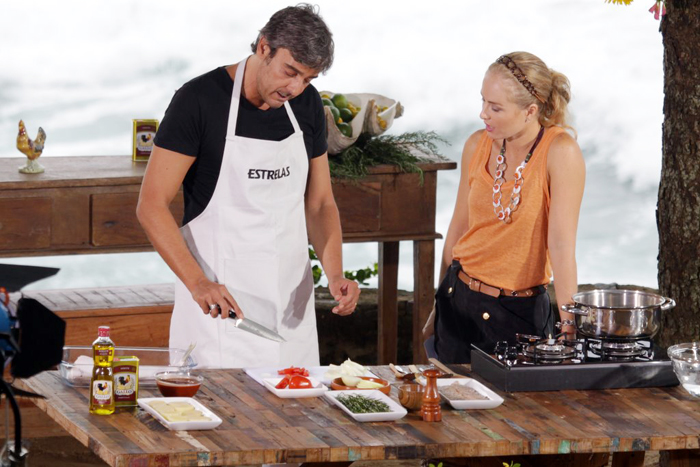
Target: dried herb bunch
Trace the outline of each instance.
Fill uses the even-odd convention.
[[[417,164],[421,162],[432,162],[436,160],[448,160],[438,152],[437,142],[450,145],[447,141],[431,130],[430,132],[410,132],[399,135],[384,135],[373,137],[364,134],[360,136],[354,145],[349,147],[336,156],[329,157],[329,164],[332,177],[351,179],[358,179],[368,175],[368,168],[379,165],[388,164],[398,166],[402,172],[421,174],[421,185],[423,180],[422,170]]]

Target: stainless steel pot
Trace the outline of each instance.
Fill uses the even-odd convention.
[[[662,311],[667,311],[675,307],[675,301],[655,294],[631,290],[593,290],[575,294],[572,298],[574,303],[570,305],[562,305],[562,310],[574,314],[576,327],[579,333],[586,337],[602,339],[631,340],[646,339],[653,337],[659,331]]]

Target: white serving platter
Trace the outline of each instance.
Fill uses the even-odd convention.
[[[157,398],[139,398],[137,402],[139,406],[150,414],[170,430],[178,431],[185,430],[205,430],[212,429],[218,426],[222,423],[222,419],[215,414],[195,399],[188,397],[161,397]],[[150,403],[155,401],[162,401],[170,403],[175,402],[187,402],[204,415],[210,418],[210,421],[196,421],[172,422],[165,419],[160,413],[150,406]]]
[[[361,391],[353,390],[340,390],[336,391],[330,391],[325,394],[325,397],[354,419],[360,422],[370,422],[393,421],[402,418],[407,414],[407,410],[395,401],[378,390],[365,390]],[[337,399],[338,395],[359,395],[385,402],[390,407],[390,412],[370,413],[366,413],[356,414],[351,411]]]
[[[260,367],[258,368],[246,368],[245,371],[250,377],[260,384],[264,386],[263,379],[280,377],[277,370],[282,370],[282,367],[277,368],[273,367]],[[309,376],[319,381],[326,386],[330,386],[331,380],[325,377],[326,372],[331,368],[328,366],[316,366],[312,367],[305,367],[309,372]],[[375,377],[377,376],[367,370],[363,376]]]
[[[273,378],[265,378],[262,380],[265,387],[272,393],[281,398],[306,398],[322,396],[329,389],[319,381],[312,377],[308,377],[313,387],[306,389],[278,389],[275,387],[284,377],[275,377]]]
[[[448,378],[444,379],[437,379],[438,392],[441,387],[448,386],[455,383],[469,387],[488,398],[483,400],[451,400],[444,396],[441,396],[449,402],[452,407],[459,410],[470,409],[491,409],[499,406],[504,402],[503,398],[479,382],[471,378]]]

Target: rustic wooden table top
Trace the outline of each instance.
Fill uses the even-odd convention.
[[[87,388],[72,388],[65,385],[57,372],[46,372],[16,384],[47,396],[47,400],[38,400],[37,405],[80,441],[112,466],[147,466],[234,465],[286,462],[314,462],[511,455],[698,449],[700,436],[700,404],[680,387],[583,391],[561,391],[502,394],[506,402],[496,409],[458,411],[443,403],[443,422],[426,423],[414,412],[395,422],[357,423],[323,398],[297,399],[279,399],[240,370],[202,370],[206,383],[195,397],[224,420],[215,430],[180,432],[170,431],[143,410],[133,409],[106,416],[89,415]],[[375,367],[372,371],[391,381],[395,380],[388,367]],[[141,389],[140,397],[159,396],[156,389]],[[451,366],[465,374],[467,367]]]
[[[21,157],[0,159],[0,189],[5,190],[20,189],[115,185],[141,183],[147,163],[131,161],[131,156],[63,156],[59,157],[43,157],[38,160],[45,168],[45,172],[38,174],[24,174],[18,172],[18,168],[26,163],[27,159]],[[422,162],[418,164],[423,171],[454,170],[458,164],[450,160],[436,160],[432,162]],[[369,174],[400,173],[402,169],[393,165],[382,165],[369,168]]]

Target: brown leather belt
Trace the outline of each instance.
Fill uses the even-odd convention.
[[[470,290],[482,293],[494,297],[504,296],[519,297],[532,297],[538,295],[542,291],[540,287],[536,287],[520,290],[512,290],[495,287],[484,283],[467,275],[464,271],[460,270],[458,274],[459,279],[463,281],[468,286]],[[545,284],[544,289],[548,288]]]

